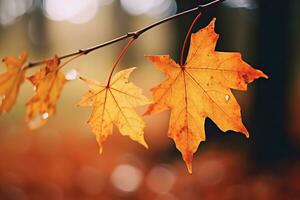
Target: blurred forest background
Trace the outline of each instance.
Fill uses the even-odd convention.
[[[217,17],[216,30],[221,35],[216,50],[241,52],[244,59],[254,67],[262,70],[271,78],[267,80],[260,79],[251,84],[247,92],[235,92],[242,109],[243,120],[250,133],[250,139],[246,139],[242,134],[229,131],[223,134],[211,120],[206,119],[206,129],[207,141],[202,143],[194,157],[193,174],[189,175],[179,153],[172,140],[167,137],[169,112],[145,117],[146,122],[145,137],[150,149],[146,149],[125,137],[119,136],[117,128],[104,145],[104,153],[99,157],[97,144],[93,134],[86,123],[91,110],[75,106],[87,88],[78,78],[68,83],[63,91],[57,109],[57,113],[45,127],[33,132],[29,131],[24,120],[26,102],[33,95],[33,87],[28,81],[23,85],[16,104],[11,112],[1,116],[0,121],[0,200],[51,199],[132,199],[179,200],[183,199],[230,200],[300,199],[300,193],[300,67],[300,1],[294,0],[279,1],[249,0],[228,0],[215,8],[206,12],[200,20],[193,32],[208,24],[213,17]],[[89,47],[140,28],[165,17],[209,1],[199,0],[30,0],[0,0],[0,58],[10,55],[19,55],[22,50],[28,50],[31,61],[49,58],[55,54],[62,55],[82,48]],[[149,89],[163,79],[163,74],[157,70],[144,58],[144,54],[169,54],[178,61],[181,46],[190,23],[195,13],[164,24],[142,35],[126,54],[118,68],[138,67],[130,79],[136,84],[143,88],[145,94],[150,97]],[[124,41],[96,51],[71,63],[63,69],[66,74],[74,74],[75,70],[82,76],[105,82],[115,59],[125,42]],[[5,68],[1,63],[0,72],[4,72]],[[139,114],[146,108],[139,108]],[[34,73],[37,69],[32,69],[29,73]]]

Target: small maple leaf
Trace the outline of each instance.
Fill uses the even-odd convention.
[[[190,173],[192,172],[192,165],[193,155],[196,151],[200,142],[205,140],[205,130],[204,128],[205,118],[208,117],[214,121],[222,131],[233,130],[244,134],[249,138],[249,134],[242,122],[240,107],[230,89],[247,90],[247,84],[260,77],[268,78],[263,72],[254,69],[242,60],[240,53],[236,53],[218,52],[214,50],[219,36],[214,32],[215,18],[209,25],[191,36],[191,42],[186,64],[181,67],[167,55],[165,56],[147,56],[150,61],[154,62],[156,66],[166,74],[167,79],[152,89],[154,103],[150,105],[145,114],[151,114],[160,112],[167,109],[171,109],[171,113],[169,127],[168,135],[175,140],[177,149],[181,152],[184,160]]]
[[[7,69],[7,71],[1,74],[0,75],[0,113],[5,113],[9,111],[15,103],[18,95],[21,84],[24,82],[25,76],[25,71],[26,71],[23,66],[26,61],[28,56],[27,52],[23,51],[21,54],[18,58],[11,56],[6,57],[2,60],[5,64]]]
[[[135,112],[134,107],[145,105],[150,103],[146,97],[142,95],[141,89],[130,82],[127,81],[131,73],[135,68],[131,68],[119,72],[113,77],[109,85],[103,85],[96,81],[80,78],[89,86],[89,92],[84,95],[78,105],[81,106],[92,106],[93,108],[92,113],[88,121],[88,123],[95,134],[99,147],[99,152],[102,153],[103,147],[102,143],[106,140],[108,136],[112,134],[114,124],[118,127],[121,134],[128,136],[133,140],[141,144],[147,148],[147,145],[144,139],[144,130],[145,124],[142,118]]]
[[[59,66],[60,62],[58,57],[54,55],[54,58],[46,62],[46,66],[40,70],[32,76],[28,77],[28,80],[31,81],[35,88],[35,93],[33,97],[26,103],[27,112],[26,113],[26,120],[30,129],[35,129],[40,127],[44,125],[47,121],[49,117],[55,114],[56,104],[59,98],[64,85],[67,81],[64,74],[59,71]]]

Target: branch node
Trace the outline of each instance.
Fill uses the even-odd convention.
[[[87,55],[89,52],[88,50],[80,49],[78,51],[79,54]]]
[[[28,68],[33,66],[35,64],[31,62],[29,62],[27,66]]]
[[[131,38],[137,39],[139,37],[140,33],[139,34],[136,30],[135,32],[128,32],[127,35],[129,37],[133,37]]]

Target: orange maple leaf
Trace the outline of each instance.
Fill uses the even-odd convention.
[[[49,117],[55,114],[56,104],[60,96],[62,89],[64,85],[67,81],[64,74],[58,70],[61,68],[59,66],[60,62],[58,57],[54,55],[54,58],[46,62],[46,66],[40,70],[32,76],[28,77],[28,81],[29,79],[35,87],[35,93],[33,97],[26,103],[27,112],[26,113],[26,120],[30,129],[35,129],[40,127],[44,125],[47,121]]]
[[[18,58],[11,56],[6,57],[2,60],[5,64],[7,69],[7,71],[2,74],[0,74],[0,113],[4,113],[10,111],[10,110],[15,103],[18,95],[21,84],[24,82],[25,76],[25,71],[26,71],[23,66],[26,61],[28,56],[27,52],[23,51],[21,54]]]
[[[167,109],[171,109],[171,113],[169,127],[168,135],[175,140],[177,149],[181,152],[184,160],[190,173],[192,172],[192,165],[193,155],[196,151],[200,142],[205,140],[205,133],[204,126],[205,118],[208,117],[214,121],[222,131],[231,130],[242,133],[249,137],[249,134],[242,122],[240,107],[232,93],[230,88],[245,91],[247,88],[247,84],[260,77],[268,78],[263,72],[254,69],[242,60],[240,53],[236,53],[218,52],[214,50],[219,36],[214,32],[215,18],[209,25],[191,36],[191,42],[186,64],[181,67],[167,55],[163,56],[147,56],[156,66],[166,74],[167,79],[152,89],[154,103],[150,105],[145,114],[151,114],[160,112]]]
[[[144,139],[144,130],[145,124],[142,118],[135,112],[134,107],[145,105],[150,103],[146,97],[142,95],[141,89],[136,86],[132,83],[127,81],[131,73],[136,68],[131,68],[119,72],[112,78],[110,84],[107,86],[93,80],[89,80],[81,78],[89,87],[89,92],[83,96],[78,105],[81,106],[92,106],[93,108],[92,113],[88,121],[88,123],[96,136],[97,141],[99,145],[99,152],[102,153],[103,147],[103,143],[113,131],[113,123],[118,127],[121,134],[129,137],[133,140],[141,144],[147,148],[147,145]]]

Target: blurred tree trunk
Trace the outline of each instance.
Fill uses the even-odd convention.
[[[39,0],[35,0],[33,6],[33,10],[30,16],[28,23],[28,32],[32,47],[36,52],[43,52],[44,50],[49,48],[47,32],[46,25],[46,19],[41,8],[43,2]]]
[[[291,145],[288,140],[287,123],[288,88],[289,84],[288,77],[288,71],[291,70],[289,61],[290,29],[290,0],[283,1],[275,0],[271,2],[262,0],[259,3],[260,20],[259,23],[259,55],[258,60],[259,65],[264,72],[269,75],[270,79],[267,81],[259,81],[255,84],[256,88],[256,100],[254,108],[253,118],[254,120],[252,134],[252,151],[259,167],[268,167],[290,158],[292,158],[291,151]]]

